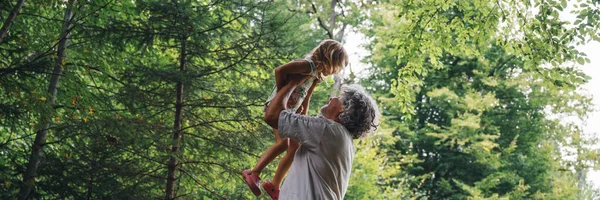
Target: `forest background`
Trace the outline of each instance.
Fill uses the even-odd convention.
[[[593,104],[594,81],[585,67],[597,59],[591,52],[581,48],[599,42],[600,1],[535,0],[531,1],[505,0],[486,1],[436,0],[194,0],[165,1],[152,0],[0,0],[0,199],[254,199],[238,173],[252,165],[275,138],[261,118],[263,102],[274,85],[272,69],[291,60],[300,58],[323,39],[335,39],[344,43],[349,51],[357,51],[356,43],[365,44],[360,54],[352,54],[353,63],[340,75],[327,80],[318,87],[308,114],[316,115],[319,107],[344,84],[360,83],[376,98],[383,114],[381,126],[373,137],[356,141],[356,156],[346,199],[599,199],[600,190],[592,184],[588,172],[600,169],[600,152],[595,130],[586,128],[598,107]],[[275,169],[274,165],[267,168],[264,179],[270,179]]]

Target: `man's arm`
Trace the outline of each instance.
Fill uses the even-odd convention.
[[[294,75],[290,77],[290,82],[280,91],[275,95],[265,113],[265,121],[272,127],[278,129],[281,138],[290,138],[300,143],[306,148],[312,149],[317,148],[323,133],[329,123],[330,124],[329,120],[322,117],[311,117],[292,113],[288,111],[284,111],[284,103],[287,99],[293,88],[298,85],[308,77],[306,76]],[[310,87],[314,88],[315,83]]]
[[[278,129],[279,116],[282,110],[286,109],[286,105],[285,103],[289,97],[293,89],[294,88],[307,78],[307,76],[295,75],[290,78],[288,83],[280,90],[277,93],[273,98],[265,112],[264,121],[274,129]]]

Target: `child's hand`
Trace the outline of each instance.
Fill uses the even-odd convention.
[[[304,110],[304,106],[302,105],[297,109],[296,114],[302,114]]]
[[[294,107],[297,103],[298,105],[297,99],[293,98],[289,98],[287,103],[287,107],[290,108]]]

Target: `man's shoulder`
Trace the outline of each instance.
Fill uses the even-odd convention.
[[[317,121],[329,124],[329,123],[334,122],[326,118],[321,115],[314,116],[304,115],[299,114],[295,113],[290,110],[282,110],[280,114],[280,116],[285,117],[283,116],[288,117],[292,119],[297,119],[304,120]]]
[[[327,126],[330,131],[334,133],[338,133],[339,134],[334,134],[342,137],[349,137],[351,138],[349,131],[346,128],[346,127],[341,124],[337,122],[327,118],[321,115],[322,116],[318,116]]]
[[[331,131],[344,133],[349,135],[349,131],[341,124],[330,119],[329,119],[322,115],[312,116],[302,115],[294,113],[288,110],[283,110],[280,115],[285,118],[289,120],[300,120],[313,123],[314,124],[321,124],[329,128]]]

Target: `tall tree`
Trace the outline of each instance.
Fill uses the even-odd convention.
[[[175,191],[176,171],[178,166],[178,162],[176,156],[174,156],[178,153],[180,146],[180,142],[182,135],[182,128],[183,100],[183,94],[184,88],[182,80],[177,80],[176,87],[175,117],[174,121],[173,132],[173,144],[171,148],[171,153],[173,154],[170,158],[168,164],[169,169],[168,170],[167,182],[166,191],[166,195],[165,199],[175,199]],[[179,58],[180,56],[179,65],[179,73],[184,74],[186,70],[186,64],[187,44],[188,36],[186,32],[179,36],[181,37],[180,41]],[[181,16],[183,14],[178,12],[178,16]]]
[[[307,17],[288,12],[281,12],[282,4],[277,2],[175,2],[169,3],[129,1],[93,1],[78,9],[78,14],[71,22],[73,26],[66,49],[70,52],[64,66],[54,108],[53,122],[44,147],[51,149],[40,160],[42,167],[38,168],[36,188],[28,196],[32,198],[73,198],[77,199],[130,198],[241,198],[249,195],[239,182],[238,171],[254,160],[273,135],[258,121],[264,98],[268,91],[273,68],[301,55],[313,47],[314,43],[306,44],[301,41],[312,41],[310,31],[299,35],[295,28],[306,23]],[[24,173],[22,165],[28,160],[20,149],[29,145],[31,121],[37,119],[30,111],[37,111],[49,98],[36,90],[49,73],[42,66],[55,59],[57,55],[46,53],[46,49],[52,49],[53,23],[64,21],[56,17],[60,2],[39,1],[24,6],[20,24],[16,23],[0,51],[7,59],[1,61],[0,76],[2,91],[2,122],[11,126],[0,126],[1,154],[10,156],[0,162],[2,172],[2,197],[10,198],[16,196],[14,187],[19,186],[13,177]],[[184,86],[187,91],[179,95],[177,91]],[[185,72],[179,70],[185,62]]]
[[[486,50],[490,39],[495,41],[494,45],[500,46],[507,52],[525,60],[526,67],[536,67],[542,64],[551,64],[556,67],[571,61],[586,62],[585,55],[575,49],[575,45],[588,41],[600,39],[595,34],[598,27],[598,18],[592,15],[597,12],[597,1],[587,1],[574,4],[573,13],[577,15],[575,25],[558,17],[561,11],[567,8],[567,1],[491,1],[487,2],[471,1],[447,1],[437,4],[426,1],[399,1],[393,0],[380,3],[371,10],[371,28],[366,29],[368,35],[373,35],[372,54],[381,57],[380,55],[391,55],[389,64],[402,65],[396,73],[400,75],[393,81],[392,90],[403,112],[410,113],[414,111],[412,102],[423,81],[419,78],[430,72],[445,67],[440,60],[446,54],[473,57],[481,57]]]
[[[575,129],[568,129],[550,117],[551,113],[581,116],[590,111],[589,98],[576,93],[576,89],[586,82],[589,77],[567,64],[574,61],[581,64],[586,61],[584,55],[574,49],[573,43],[587,41],[586,37],[595,38],[590,30],[598,29],[596,19],[589,18],[589,24],[579,30],[568,29],[567,22],[559,20],[558,12],[567,6],[557,2],[471,2],[447,1],[441,4],[426,2],[390,1],[373,7],[372,28],[364,31],[374,40],[370,47],[372,54],[369,58],[373,65],[371,78],[364,82],[370,89],[380,92],[387,123],[397,128],[392,134],[400,138],[395,148],[401,156],[391,159],[399,161],[403,169],[398,175],[409,187],[404,189],[412,192],[406,197],[445,198],[492,198],[499,197],[544,199],[548,197],[577,198],[576,176],[560,157],[563,150],[574,146],[564,142],[572,137]],[[524,9],[541,9],[530,17]],[[578,13],[587,13],[588,7],[574,11]],[[526,34],[514,36],[515,30]],[[556,24],[549,28],[543,24]],[[554,67],[542,65],[550,62]],[[516,13],[513,17],[507,13]]]
[[[259,96],[266,87],[259,83],[263,82],[274,63],[279,62],[277,48],[281,53],[290,52],[291,47],[279,42],[287,42],[288,38],[279,38],[277,31],[292,17],[271,11],[275,5],[267,2],[218,2],[214,3],[192,2],[175,2],[169,3],[147,2],[136,2],[135,12],[149,16],[132,22],[127,20],[115,21],[114,27],[107,27],[108,30],[117,30],[121,38],[132,38],[132,46],[143,50],[126,52],[133,57],[153,57],[158,59],[131,60],[136,69],[132,71],[122,71],[116,76],[124,83],[117,95],[118,102],[123,104],[130,112],[137,113],[147,124],[160,124],[165,127],[167,122],[173,122],[170,140],[158,139],[154,145],[158,150],[150,155],[153,160],[168,158],[166,170],[156,165],[157,170],[151,173],[159,177],[164,172],[166,179],[158,179],[158,184],[165,184],[165,199],[171,199],[185,195],[212,196],[223,197],[235,194],[236,187],[217,189],[210,182],[228,183],[217,179],[230,180],[235,173],[235,167],[240,165],[247,155],[256,155],[245,148],[258,145],[249,137],[255,137],[258,122],[252,113],[253,107],[261,105]],[[165,138],[161,133],[165,129],[141,130],[146,135],[158,138]],[[193,185],[200,185],[203,190],[198,191]],[[206,170],[218,166],[221,170]],[[184,84],[188,92],[182,93]],[[173,66],[179,66],[179,71],[174,70]],[[164,148],[169,148],[169,152],[163,152]],[[144,148],[135,147],[138,152]],[[235,87],[240,84],[245,87]],[[223,177],[225,171],[228,175]]]
[[[589,98],[576,94],[576,88],[586,82],[587,77],[575,69],[568,67],[549,70],[539,75],[536,69],[529,71],[523,68],[523,61],[504,54],[500,47],[490,48],[485,55],[486,61],[450,56],[441,60],[447,66],[424,77],[423,84],[414,102],[416,106],[416,114],[408,118],[400,114],[398,106],[392,101],[384,103],[389,124],[397,127],[393,133],[400,138],[395,147],[397,149],[402,168],[399,178],[405,176],[410,191],[414,191],[411,196],[434,198],[454,198],[506,196],[512,198],[530,198],[543,199],[548,197],[577,198],[577,187],[572,182],[576,181],[576,173],[570,170],[566,160],[561,159],[561,152],[574,146],[564,142],[573,139],[574,130],[561,125],[557,119],[552,119],[546,109],[550,108],[554,114],[583,114],[589,111]],[[557,80],[569,80],[556,85]],[[558,103],[569,100],[572,104]],[[596,151],[591,149],[586,150],[578,148],[587,152]]]
[[[73,27],[74,10],[77,0],[71,0],[66,4],[66,8],[63,20],[62,30],[60,33],[58,40],[58,48],[56,52],[57,57],[52,74],[50,78],[47,97],[48,101],[46,108],[40,115],[39,124],[36,129],[35,140],[32,146],[30,159],[29,159],[25,173],[23,175],[23,184],[20,193],[20,199],[29,199],[31,191],[35,185],[35,180],[40,164],[43,155],[49,128],[52,121],[54,107],[56,104],[57,90],[60,78],[62,75],[65,62],[67,44],[69,40],[69,37]]]

